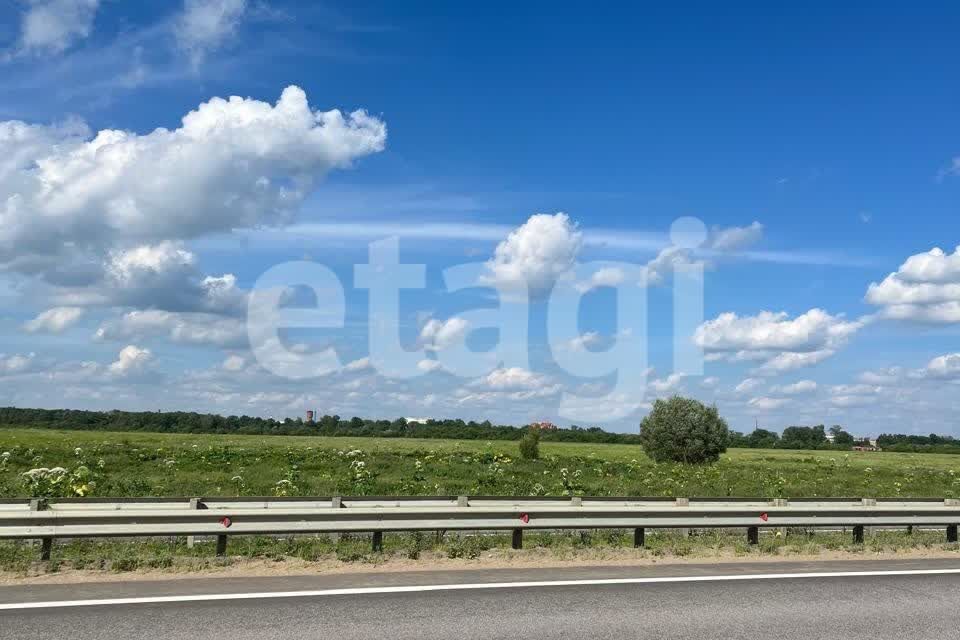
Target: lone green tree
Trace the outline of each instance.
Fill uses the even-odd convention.
[[[539,458],[539,454],[540,430],[538,426],[534,425],[530,425],[527,430],[527,433],[520,439],[519,446],[521,457],[526,460],[535,460]]]
[[[726,449],[729,435],[728,425],[719,415],[716,407],[709,407],[694,399],[675,396],[665,400],[657,399],[651,411],[642,421],[640,427],[640,440],[645,451],[655,462],[678,462],[698,464],[715,462]]]

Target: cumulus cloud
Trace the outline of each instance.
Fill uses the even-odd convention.
[[[684,376],[679,373],[673,373],[663,378],[652,379],[648,384],[648,388],[655,395],[660,396],[669,395],[677,393],[681,390]]]
[[[442,365],[439,361],[431,359],[422,359],[417,364],[417,368],[421,371],[428,373],[442,369]]]
[[[60,333],[72,326],[84,315],[84,309],[77,307],[55,307],[41,313],[34,318],[23,325],[24,330],[31,333]]]
[[[953,353],[936,357],[929,361],[927,365],[914,374],[914,377],[925,378],[939,380],[960,380],[960,353]]]
[[[857,395],[874,395],[878,394],[883,390],[880,386],[865,384],[842,384],[840,385],[833,385],[830,389],[831,394],[836,396]]]
[[[20,47],[23,52],[54,54],[63,52],[76,42],[90,36],[100,0],[28,0],[27,7],[22,17],[20,41]]]
[[[626,274],[622,268],[618,267],[603,267],[592,273],[586,281],[575,285],[577,290],[584,293],[598,287],[615,287],[626,280]]]
[[[818,390],[818,384],[812,380],[802,380],[795,383],[784,385],[776,385],[771,388],[771,393],[782,395],[801,395],[813,393]]]
[[[960,246],[951,255],[938,248],[911,256],[894,272],[889,274],[881,283],[870,283],[865,298],[866,302],[881,308],[880,316],[891,319],[937,324],[947,324],[960,323]]]
[[[247,335],[245,323],[237,319],[202,313],[179,313],[152,309],[131,311],[116,319],[104,322],[95,333],[95,338],[99,340],[121,341],[151,337],[164,337],[176,343],[236,348],[247,346]]]
[[[720,378],[715,376],[711,376],[704,378],[701,382],[701,386],[706,389],[715,389],[720,383]]]
[[[248,8],[247,0],[185,0],[183,10],[175,24],[174,31],[178,45],[189,57],[194,67],[200,66],[208,54],[222,47],[228,39],[234,35]]]
[[[875,385],[888,385],[901,380],[904,372],[900,366],[895,366],[873,371],[867,371],[860,374],[857,378],[863,383]]]
[[[759,397],[754,397],[747,402],[747,406],[752,409],[763,412],[779,409],[789,404],[791,400],[787,398]]]
[[[608,342],[597,332],[593,331],[589,331],[572,338],[565,346],[571,351],[581,352],[588,351],[597,350]]]
[[[699,326],[693,336],[694,343],[703,348],[709,360],[722,359],[732,361],[753,360],[761,363],[755,372],[767,375],[789,371],[813,365],[828,358],[865,324],[864,320],[848,321],[841,315],[832,315],[820,309],[813,309],[792,319],[785,311],[777,313],[764,311],[754,316],[741,317],[729,311]]]
[[[765,383],[762,379],[754,378],[746,378],[737,385],[734,390],[736,393],[743,394],[751,392],[757,389]]]
[[[656,257],[649,261],[642,269],[642,284],[655,286],[664,284],[668,281],[672,273],[685,266],[701,264],[706,265],[703,261],[696,259],[692,251],[688,249],[677,247],[668,247],[661,250]]]
[[[0,376],[14,375],[28,372],[34,369],[36,361],[36,354],[31,352],[27,354],[12,354],[10,355],[0,354]]]
[[[236,354],[232,354],[225,358],[220,367],[225,371],[235,372],[243,370],[247,366],[247,362],[245,358]]]
[[[553,215],[545,214],[534,214],[522,225],[510,233],[496,248],[493,258],[486,263],[487,273],[482,276],[481,282],[505,291],[529,291],[532,297],[542,295],[551,288],[557,279],[567,274],[574,265],[582,245],[582,234],[566,214],[561,212]]]
[[[739,251],[759,242],[763,236],[764,227],[758,220],[745,227],[730,227],[726,228],[714,227],[709,234],[707,241],[707,247],[720,252]]]
[[[475,381],[471,385],[492,390],[501,391],[528,390],[549,386],[551,381],[548,377],[519,367],[498,368],[485,376]]]
[[[117,360],[111,363],[107,369],[110,374],[119,377],[125,377],[140,373],[144,371],[153,358],[152,352],[148,349],[138,347],[134,345],[128,345],[119,352]]]
[[[432,318],[427,321],[422,328],[419,337],[419,342],[427,351],[439,351],[453,346],[462,342],[470,327],[469,322],[462,318],[454,316],[446,320],[440,320]]]
[[[705,269],[713,266],[711,261],[706,260],[699,256],[699,251],[690,248],[671,246],[663,249],[642,268],[642,284],[653,286],[662,285],[669,281],[672,273],[682,268],[692,266],[700,266]],[[715,258],[723,258],[725,254],[742,250],[759,241],[763,233],[763,225],[757,222],[745,227],[714,227],[708,235],[702,249]]]
[[[22,254],[60,255],[65,245],[100,251],[190,238],[213,232],[287,221],[317,181],[332,169],[349,167],[355,159],[383,150],[386,138],[385,124],[361,110],[345,115],[337,110],[322,112],[312,110],[302,89],[292,86],[285,89],[275,105],[248,98],[211,99],[184,117],[179,128],[171,130],[160,128],[146,134],[104,129],[90,139],[77,139],[76,128],[29,129],[31,143],[22,145],[17,165],[0,180],[0,263],[8,263]],[[29,124],[0,122],[0,130],[23,131]]]

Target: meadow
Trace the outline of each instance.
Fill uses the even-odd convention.
[[[931,454],[731,449],[713,465],[656,464],[644,455],[640,446],[619,444],[542,443],[540,460],[521,460],[516,442],[289,436],[195,435],[36,430],[10,427],[0,428],[0,497],[121,496],[446,495],[503,495],[746,496],[783,497],[850,496],[957,497],[960,493],[960,456]]]

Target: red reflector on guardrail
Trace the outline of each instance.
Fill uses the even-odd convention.
[[[766,513],[761,513],[759,518],[765,522],[768,521],[768,514]]]
[[[220,524],[227,528],[228,528],[232,525],[232,521],[229,517],[225,517],[221,519],[220,520]]]
[[[520,515],[520,519],[524,524],[529,523],[529,515],[526,513],[521,513]]]

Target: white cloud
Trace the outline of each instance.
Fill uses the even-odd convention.
[[[550,384],[549,377],[518,367],[496,369],[486,376],[474,381],[471,386],[483,387],[492,390],[500,391],[529,390],[545,387]]]
[[[185,0],[183,12],[176,21],[174,30],[178,45],[189,57],[193,66],[198,68],[208,54],[223,46],[226,40],[234,35],[248,7],[246,0]]]
[[[753,391],[763,385],[764,381],[757,378],[746,378],[736,386],[734,390],[736,393],[743,394]]]
[[[882,387],[874,385],[864,384],[842,384],[840,385],[833,385],[830,389],[831,394],[835,396],[868,395],[876,395],[882,392]]]
[[[673,373],[664,378],[656,379],[651,380],[648,384],[649,389],[656,395],[660,396],[673,394],[679,392],[682,387],[683,374],[677,373]]]
[[[26,354],[14,354],[10,355],[0,354],[0,375],[6,376],[19,374],[28,372],[32,370],[36,362],[36,356],[33,352]]]
[[[858,395],[838,395],[830,398],[830,404],[839,408],[852,408],[873,405],[877,402],[873,397]]]
[[[747,403],[748,407],[762,412],[771,411],[782,408],[791,402],[791,400],[786,398],[760,397],[756,397],[750,399]]]
[[[23,325],[24,330],[31,333],[60,333],[72,326],[83,316],[84,312],[83,308],[73,307],[55,307],[41,313],[34,318]]]
[[[812,366],[821,362],[834,355],[835,351],[830,349],[808,352],[785,352],[775,355],[755,369],[754,373],[765,375],[774,375]]]
[[[717,387],[720,383],[720,378],[715,376],[710,376],[705,378],[701,382],[701,387],[708,389],[713,389]]]
[[[938,174],[938,178],[942,179],[949,176],[960,176],[960,157],[953,157],[951,160],[949,165],[941,170]]]
[[[870,283],[864,300],[870,304],[881,307],[881,314],[884,318],[938,324],[960,323],[960,246],[951,255],[938,248],[911,256],[895,272],[891,273],[880,283]]]
[[[755,221],[746,227],[732,227],[726,228],[714,227],[711,231],[707,241],[707,247],[721,252],[742,250],[760,241],[763,235],[764,227],[760,222]]]
[[[442,369],[442,365],[439,361],[430,359],[422,359],[417,364],[417,368],[422,371],[427,372],[431,372],[436,371]]]
[[[572,351],[580,352],[593,350],[605,343],[604,338],[597,332],[593,331],[589,331],[572,338],[567,344],[567,348]]]
[[[860,374],[858,378],[862,383],[877,385],[887,385],[892,384],[900,380],[903,375],[903,368],[896,366],[873,371],[867,371]]]
[[[237,287],[235,275],[205,276],[198,271],[196,256],[175,242],[162,242],[155,245],[140,245],[122,251],[116,250],[110,252],[99,273],[79,286],[62,286],[55,288],[49,297],[62,305],[146,307],[171,311],[191,311],[232,315],[240,315],[246,311],[247,293]]]
[[[280,222],[289,219],[316,182],[332,169],[349,167],[355,159],[384,149],[387,129],[381,121],[359,110],[345,116],[339,111],[313,112],[302,89],[293,86],[286,88],[275,105],[248,98],[212,99],[185,116],[179,129],[159,128],[146,134],[103,129],[90,140],[77,140],[77,128],[49,127],[39,132],[34,125],[15,167],[0,179],[0,264],[26,255],[63,256],[64,247],[82,247],[102,251],[197,237],[206,233]],[[0,122],[0,131],[22,131],[28,124]]]
[[[615,287],[624,282],[626,278],[626,274],[622,268],[618,267],[603,267],[591,274],[590,278],[586,281],[575,285],[578,291],[584,293],[598,287]]]
[[[812,380],[802,380],[795,383],[784,385],[776,385],[771,388],[771,393],[782,395],[801,395],[813,393],[818,389],[818,384]]]
[[[357,372],[370,370],[373,368],[369,357],[364,357],[350,362],[345,365],[344,370],[348,372]]]
[[[150,337],[164,337],[176,343],[225,347],[242,347],[247,345],[247,333],[245,323],[237,319],[202,313],[180,313],[157,310],[136,310],[126,313],[116,320],[104,322],[96,332],[95,338],[101,340],[120,341]]]
[[[694,343],[703,348],[709,361],[721,359],[732,361],[752,360],[762,363],[754,372],[762,374],[775,374],[813,365],[829,357],[865,324],[866,320],[848,321],[841,315],[834,316],[820,309],[813,309],[792,319],[786,312],[775,313],[764,311],[755,316],[740,317],[734,313],[724,313],[698,327],[693,337]]]
[[[423,326],[419,336],[419,340],[426,350],[439,351],[453,346],[462,342],[470,327],[469,322],[462,318],[454,316],[444,321],[431,318]]]
[[[226,371],[234,372],[241,371],[246,367],[247,363],[246,359],[240,355],[233,354],[224,359],[221,365],[221,368]]]
[[[77,41],[86,38],[91,34],[99,0],[28,0],[27,8],[22,17],[20,43],[20,48],[25,52],[56,54],[64,51]]]
[[[642,284],[654,286],[666,283],[674,271],[681,267],[705,263],[694,258],[692,250],[672,246],[663,249],[642,268]]]
[[[960,353],[951,353],[933,358],[926,366],[915,374],[915,377],[926,378],[940,380],[960,380]]]
[[[557,279],[566,274],[574,265],[582,245],[582,234],[565,213],[532,215],[525,223],[510,233],[496,248],[493,258],[486,263],[487,272],[482,278],[481,283],[494,286],[506,291],[520,291],[529,290],[531,296],[543,295]]]
[[[149,349],[138,347],[134,345],[128,345],[121,350],[118,355],[118,359],[108,366],[108,372],[115,376],[124,377],[143,372],[154,357],[152,353]]]

